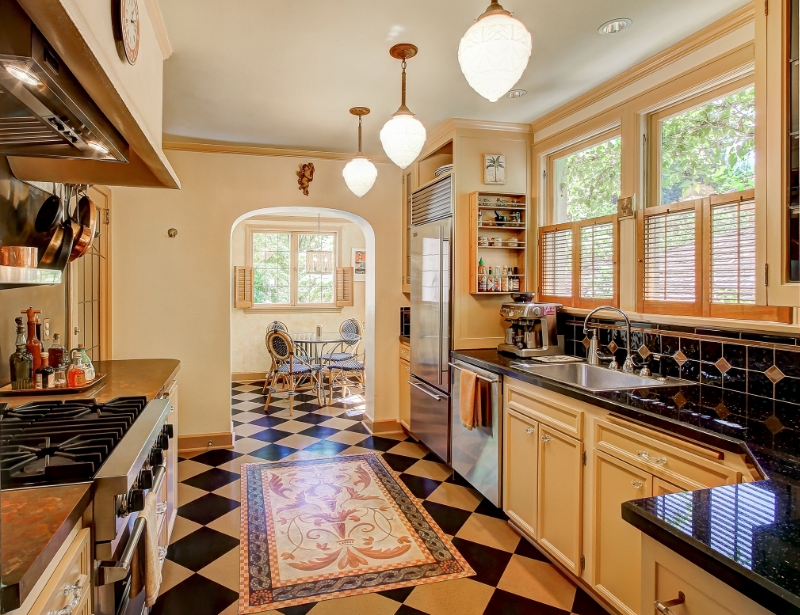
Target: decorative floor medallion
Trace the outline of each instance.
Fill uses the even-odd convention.
[[[470,576],[476,574],[403,483],[398,481],[377,454],[366,454],[297,461],[242,465],[242,491],[239,613],[249,614],[333,598],[400,588]]]

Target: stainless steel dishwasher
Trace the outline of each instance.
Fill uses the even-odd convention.
[[[451,466],[472,486],[497,507],[501,507],[502,453],[502,376],[490,372],[458,360],[450,363],[451,373]],[[491,420],[489,425],[469,430],[462,425],[459,412],[461,399],[460,378],[462,369],[476,373],[477,378],[488,383],[490,391]]]

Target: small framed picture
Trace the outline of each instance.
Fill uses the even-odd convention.
[[[484,184],[491,185],[501,185],[506,183],[505,176],[505,156],[500,154],[489,154],[484,156]]]
[[[618,219],[623,219],[630,218],[634,217],[635,203],[635,195],[630,196],[618,199]]]
[[[366,281],[366,248],[352,248],[352,265],[354,269],[354,281]]]

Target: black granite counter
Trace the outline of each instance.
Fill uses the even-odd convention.
[[[495,350],[466,350],[453,352],[453,358],[557,392],[653,427],[728,451],[746,454],[767,479],[757,482],[642,499],[623,504],[622,516],[626,521],[736,589],[757,603],[774,612],[800,615],[800,442],[793,438],[779,441],[761,436],[761,431],[739,415],[729,411],[719,390],[694,384],[659,388],[591,393],[513,368],[519,359],[502,355]]]

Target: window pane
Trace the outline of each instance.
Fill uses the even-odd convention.
[[[609,299],[614,298],[614,231],[612,222],[604,224],[595,224],[581,228],[580,265],[580,274],[581,280],[580,294],[582,298]]]
[[[575,221],[604,216],[616,213],[621,183],[621,140],[619,136],[556,160],[555,165],[556,206],[555,223]]]
[[[755,216],[755,202],[750,202],[724,204],[711,207],[711,280],[710,299],[712,303],[731,304],[755,304],[756,282]]]
[[[644,299],[650,301],[694,302],[696,286],[696,251],[695,247],[696,235],[695,229],[696,219],[694,209],[650,216],[645,219],[644,255]]]
[[[755,154],[755,87],[751,87],[729,94],[661,121],[661,204],[667,204],[703,197],[716,193],[721,194],[754,188]]]
[[[335,273],[335,255],[336,251],[335,238],[334,234],[299,234],[298,239],[298,304],[333,303],[335,299],[334,279]],[[329,262],[329,272],[323,273],[308,271],[307,260],[309,251],[319,251],[331,253],[327,255],[320,255],[318,262]]]
[[[542,296],[572,297],[572,229],[544,232],[542,236],[541,269],[541,280]]]
[[[253,243],[254,291],[254,304],[290,304],[290,233],[254,233],[252,237]]]

